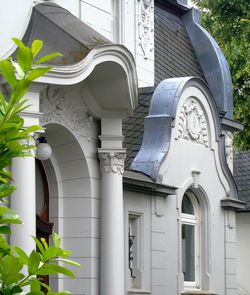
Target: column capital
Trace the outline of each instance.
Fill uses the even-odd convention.
[[[100,148],[99,150],[98,148],[98,153],[100,161],[100,166],[101,172],[106,174],[111,173],[115,173],[121,175],[124,173],[124,165],[126,154],[126,149],[121,149],[113,150]]]

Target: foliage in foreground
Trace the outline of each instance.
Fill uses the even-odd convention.
[[[57,293],[53,292],[49,286],[42,282],[37,276],[56,274],[62,274],[74,278],[74,273],[67,268],[59,265],[63,263],[79,266],[79,264],[67,259],[71,252],[61,248],[59,235],[55,234],[52,235],[53,245],[49,247],[44,239],[39,240],[33,236],[38,249],[26,254],[21,248],[10,245],[7,241],[7,236],[11,234],[10,224],[20,224],[21,220],[17,214],[7,206],[7,197],[16,189],[11,183],[11,172],[7,169],[11,164],[12,157],[32,156],[33,146],[28,145],[28,142],[34,132],[41,130],[41,126],[31,126],[27,128],[24,127],[24,120],[20,116],[20,112],[28,108],[27,101],[24,96],[33,81],[49,71],[52,67],[40,66],[39,65],[59,55],[59,53],[53,53],[39,58],[37,57],[44,44],[41,40],[35,40],[32,44],[31,48],[25,46],[21,40],[13,39],[18,48],[17,55],[17,62],[10,58],[0,61],[0,68],[1,74],[10,89],[10,94],[5,96],[0,89],[0,295],[24,294],[27,289],[31,290],[25,294],[36,295],[45,294],[42,290],[46,289],[49,295],[58,294],[66,294],[69,292],[63,292]]]
[[[235,137],[235,144],[237,147],[245,150],[250,148],[250,67],[250,16],[249,1],[243,0],[193,0],[203,11],[202,20],[204,26],[218,42],[224,53],[229,64],[232,76],[234,91],[234,115],[235,119],[243,123],[245,127],[244,131],[238,133]]]

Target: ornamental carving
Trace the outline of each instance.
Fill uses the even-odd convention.
[[[138,27],[138,31],[139,43],[138,43],[141,48],[143,52],[144,57],[146,60],[149,56],[149,55],[153,50],[154,45],[153,42],[154,38],[153,33],[154,24],[153,17],[154,12],[153,11],[153,1],[151,0],[138,0],[139,2],[139,6]]]
[[[209,137],[208,126],[206,118],[201,106],[197,100],[193,98],[189,98],[184,104],[181,111],[179,116],[178,133],[178,138],[184,139],[195,143],[203,145],[208,148],[209,144]]]
[[[226,155],[227,163],[231,171],[233,171],[233,134],[231,132],[227,131],[226,130],[224,134],[225,136],[225,153]]]
[[[126,156],[125,152],[106,152],[99,151],[100,166],[101,172],[108,173],[116,173],[120,175],[122,175],[124,172],[124,161]]]
[[[53,122],[59,123],[63,125],[76,132],[87,133],[89,125],[87,114],[87,107],[85,103],[81,93],[68,87],[67,89],[62,88],[48,87],[45,92],[41,93],[40,108],[41,112],[43,112],[43,115],[40,120],[42,124]]]

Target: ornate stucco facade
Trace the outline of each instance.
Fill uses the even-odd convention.
[[[9,34],[4,35],[5,42],[0,52],[0,59],[8,56],[16,50],[7,40],[14,35],[22,39],[28,44],[40,36],[45,42],[45,53],[55,50],[63,52],[63,56],[52,62],[53,70],[33,84],[27,96],[32,105],[23,116],[27,125],[40,123],[44,128],[44,133],[53,151],[51,158],[42,162],[43,179],[48,187],[49,217],[47,221],[62,238],[63,246],[73,252],[72,259],[79,261],[84,267],[76,270],[77,280],[51,276],[50,283],[57,290],[70,290],[72,294],[97,295],[117,295],[134,294],[169,295],[193,294],[236,295],[236,211],[244,207],[244,203],[239,200],[236,186],[232,174],[232,132],[241,126],[232,120],[232,102],[230,73],[225,59],[214,40],[200,25],[196,10],[188,7],[184,1],[146,1],[142,0],[130,1],[59,0],[51,1],[25,1],[21,11],[17,0],[11,0],[0,14],[12,13],[16,19],[11,25]],[[36,205],[43,189],[35,175],[37,165],[34,158],[14,159],[12,170],[18,189],[12,197],[11,206],[22,216],[24,223],[21,228],[15,227],[11,243],[20,245],[29,252],[34,246],[28,235],[35,235],[38,225],[36,216],[41,213]],[[214,68],[208,66],[209,59]]]

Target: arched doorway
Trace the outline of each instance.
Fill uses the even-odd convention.
[[[52,232],[53,227],[53,223],[49,223],[49,190],[47,178],[44,167],[41,161],[37,159],[36,160],[36,233],[38,238],[44,238],[49,245],[49,237]]]

